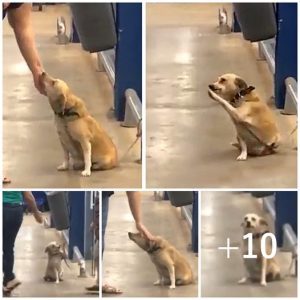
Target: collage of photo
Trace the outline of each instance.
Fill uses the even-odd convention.
[[[183,2],[142,0],[134,2],[2,2],[2,91],[2,237],[3,297],[24,298],[85,298],[89,297],[162,298],[176,297],[187,298],[298,298],[298,180],[297,173],[298,47],[298,2],[223,2],[201,1]]]

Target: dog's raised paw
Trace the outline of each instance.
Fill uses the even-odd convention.
[[[91,175],[91,171],[89,170],[85,170],[81,172],[81,175],[85,177],[87,177]]]

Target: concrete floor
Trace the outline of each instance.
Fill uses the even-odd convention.
[[[258,284],[248,283],[244,285],[237,284],[237,281],[243,277],[244,268],[240,250],[232,250],[230,259],[226,259],[226,252],[216,249],[221,246],[225,246],[227,238],[230,238],[232,246],[240,247],[242,233],[240,225],[245,214],[251,212],[257,213],[263,216],[261,205],[257,199],[252,198],[250,194],[223,192],[203,192],[201,200],[201,283],[202,297],[297,297],[297,278],[285,277],[291,262],[291,257],[290,253],[283,253],[278,251],[276,258],[281,267],[284,280],[282,281],[269,283],[266,287],[262,287]]]
[[[43,278],[47,263],[47,255],[44,251],[47,244],[52,241],[56,241],[60,242],[60,237],[54,229],[46,229],[41,225],[37,224],[32,216],[25,216],[23,223],[16,240],[15,251],[15,265],[14,269],[17,277],[22,283],[18,288],[13,291],[13,296],[20,297],[94,297],[99,295],[86,294],[85,287],[93,285],[95,282],[95,278],[88,275],[88,278],[78,278],[79,270],[78,265],[69,261],[70,269],[63,263],[64,275],[64,280],[58,284],[45,282]],[[91,274],[90,263],[87,263],[87,270],[88,274]]]
[[[219,4],[159,4],[147,3],[147,159],[147,188],[183,188],[206,187],[241,188],[295,188],[297,183],[297,152],[294,148],[295,142],[289,134],[296,123],[296,116],[283,116],[276,109],[276,114],[282,136],[282,143],[277,154],[271,156],[250,158],[245,162],[236,162],[238,152],[229,144],[236,138],[235,130],[226,112],[216,103],[210,100],[207,94],[207,86],[221,74],[231,72],[236,73],[255,86],[264,99],[269,99],[273,92],[272,78],[265,61],[258,60],[256,47],[243,40],[240,34],[218,35],[217,30],[217,20]],[[225,5],[230,11],[230,4]]]
[[[103,269],[103,283],[115,286],[123,291],[122,297],[196,297],[198,294],[198,284],[178,287],[174,290],[171,290],[167,287],[161,287],[153,286],[153,282],[157,279],[157,273],[155,268],[147,254],[142,251],[138,246],[128,239],[128,231],[136,231],[132,217],[130,213],[125,193],[117,193],[111,197],[110,204],[109,220],[106,233],[106,245],[104,254]],[[190,232],[185,222],[181,219],[180,215],[176,209],[170,205],[168,201],[154,201],[153,193],[148,192],[143,194],[143,202],[142,207],[144,223],[154,235],[160,235],[166,238],[180,250],[189,261],[194,271],[195,278],[198,278],[198,259],[194,254],[187,250],[188,245],[190,242]]]
[[[63,154],[54,123],[54,117],[46,98],[38,93],[33,86],[32,77],[20,53],[11,29],[8,24],[6,19],[3,23],[3,70],[4,74],[3,111],[3,173],[12,179],[12,183],[5,187],[14,188],[75,188],[88,187],[99,188],[126,187],[141,187],[141,166],[135,162],[139,157],[140,150],[138,144],[124,159],[116,169],[102,172],[94,172],[90,178],[82,178],[79,171],[57,172],[56,167],[63,161]],[[113,101],[113,90],[105,72],[97,72],[97,64],[94,57],[82,50],[80,44],[56,45],[56,18],[63,15],[69,20],[69,12],[66,6],[62,5],[55,6],[47,6],[43,12],[36,12],[32,14],[38,48],[45,70],[54,76],[65,80],[76,94],[84,99],[90,112],[103,126],[112,138],[118,149],[119,157],[123,155],[135,138],[136,130],[120,127],[120,124],[113,119],[111,109]]]

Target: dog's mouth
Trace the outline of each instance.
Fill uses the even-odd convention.
[[[252,224],[248,223],[247,223],[245,227],[249,229],[254,228],[255,228]]]
[[[46,72],[43,72],[40,76],[40,80],[44,85],[48,85],[53,86],[55,84],[55,80],[49,76]]]
[[[208,88],[212,91],[217,92],[221,91],[221,88],[218,88],[213,85],[213,84],[209,84],[211,85],[208,85]]]

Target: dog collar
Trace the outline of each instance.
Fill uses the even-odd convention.
[[[242,98],[248,94],[249,94],[256,88],[252,86],[251,86],[247,87],[248,88],[242,90],[235,95],[234,98],[234,99],[238,100]]]
[[[147,250],[147,252],[148,254],[152,254],[158,250],[162,249],[160,248],[162,247],[154,247]]]
[[[75,116],[79,117],[80,116],[77,112],[73,110],[75,108],[73,107],[66,109],[62,112],[64,113],[54,113],[57,115],[62,118],[66,117]]]
[[[264,231],[263,233],[259,233],[253,234],[253,239],[257,239],[261,238],[264,234],[269,233],[269,231]]]
[[[250,86],[248,87],[247,88],[240,91],[236,94],[230,102],[231,105],[235,107],[237,107],[241,104],[241,100],[242,101],[244,96],[246,96],[246,95],[251,93],[255,88],[256,87]]]

